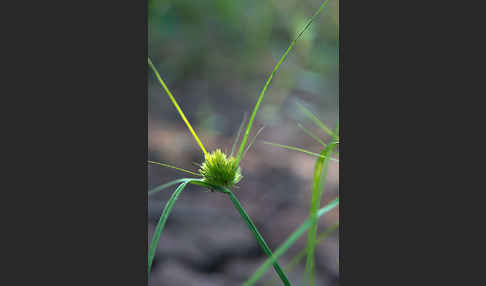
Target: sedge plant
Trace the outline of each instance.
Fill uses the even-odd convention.
[[[267,259],[252,275],[242,286],[251,286],[255,284],[265,273],[274,262],[281,256],[314,224],[315,219],[320,217],[333,209],[339,204],[339,198],[336,198],[331,202],[324,207],[318,210],[315,215],[310,217],[289,236],[275,252],[272,256]]]
[[[319,208],[321,203],[323,191],[326,179],[327,172],[330,161],[334,161],[339,162],[339,160],[333,157],[336,148],[339,141],[339,125],[337,124],[336,129],[333,131],[329,128],[310,111],[300,104],[298,104],[298,108],[315,124],[324,132],[331,136],[331,140],[328,144],[324,143],[321,139],[300,124],[297,125],[308,135],[318,142],[323,148],[319,154],[301,148],[269,142],[263,142],[266,144],[294,151],[305,153],[305,154],[317,157],[314,170],[312,189],[312,194],[310,206],[310,221],[306,248],[301,256],[306,255],[306,278],[311,286],[315,285],[315,247],[318,242],[317,231],[317,223]]]
[[[327,144],[322,140],[300,124],[297,125],[308,135],[322,145],[323,149],[319,154],[301,148],[269,142],[263,143],[286,149],[300,152],[317,157],[314,169],[311,204],[309,217],[297,230],[293,232],[281,246],[275,251],[273,255],[264,262],[243,285],[248,286],[254,285],[265,273],[271,264],[275,261],[282,255],[308,230],[307,243],[306,248],[299,252],[283,269],[288,272],[297,265],[302,259],[306,258],[306,277],[309,285],[315,285],[315,269],[314,265],[316,245],[327,237],[333,231],[337,229],[338,224],[336,224],[317,235],[317,222],[318,218],[338,205],[339,198],[334,199],[331,203],[320,209],[319,208],[322,198],[323,189],[327,173],[328,164],[333,158],[336,162],[340,161],[332,157],[335,149],[339,141],[339,125],[333,132],[311,112],[303,106],[299,105],[299,109],[327,134],[331,136],[331,141]],[[271,285],[273,281],[269,281],[264,285]]]
[[[307,248],[304,248],[289,261],[283,268],[286,273],[288,273],[294,269],[307,255]],[[317,237],[316,241],[316,245],[321,243],[325,241],[327,237],[328,237],[336,231],[339,227],[339,223],[336,223],[320,233]],[[266,286],[270,286],[275,284],[276,280],[274,279],[269,279],[262,285]]]
[[[208,152],[173,95],[172,94],[149,57],[148,64],[179,114],[202,151],[203,155],[203,162],[200,166],[198,173],[173,166],[169,164],[151,161],[149,163],[157,164],[175,169],[193,175],[194,177],[178,179],[152,189],[148,194],[151,195],[171,186],[179,184],[171,196],[164,208],[158,222],[151,242],[149,246],[148,257],[148,273],[150,273],[157,246],[166,222],[171,211],[178,197],[188,184],[193,184],[201,186],[213,191],[220,192],[228,196],[239,213],[250,229],[262,249],[268,257],[272,259],[271,264],[284,285],[291,285],[290,281],[280,266],[276,258],[261,235],[241,204],[231,190],[231,188],[236,186],[243,178],[240,163],[246,153],[262,129],[260,129],[254,139],[247,145],[252,126],[265,94],[275,74],[297,41],[308,28],[317,16],[324,8],[329,0],[325,0],[285,51],[269,76],[263,88],[260,93],[252,112],[239,146],[237,153],[233,157],[233,152],[238,141],[239,135],[236,140],[231,154],[227,155],[219,149]],[[323,214],[337,205],[337,201],[335,201],[315,214],[316,217]],[[307,222],[304,229],[306,229],[311,225]]]

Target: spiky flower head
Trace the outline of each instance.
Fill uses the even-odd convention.
[[[219,149],[218,149],[210,153],[205,156],[205,160],[201,166],[199,171],[205,181],[210,184],[220,186],[230,187],[238,183],[242,179],[241,170],[237,164],[237,160],[233,157],[229,157],[225,154]]]

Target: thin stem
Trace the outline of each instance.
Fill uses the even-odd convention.
[[[298,103],[297,104],[298,108],[306,115],[318,126],[325,132],[333,137],[337,137],[335,133],[330,129],[320,120],[311,112],[302,105]]]
[[[224,193],[228,194],[234,205],[256,238],[259,244],[268,257],[272,257],[272,252],[259,232],[249,216],[247,214],[241,204],[230,190],[226,188],[221,188]],[[281,268],[276,260],[273,262],[273,266],[283,283],[283,284],[287,286],[291,284],[287,277]]]
[[[246,112],[244,113],[243,119],[240,125],[238,130],[237,135],[233,144],[232,147],[230,156],[232,157],[234,156],[234,152],[237,144],[241,135],[242,130],[246,121],[247,116]]]
[[[264,126],[262,126],[257,132],[256,134],[250,142],[247,147],[243,154],[243,158],[244,158],[246,154],[251,147],[254,143],[258,136],[264,128]]]
[[[299,123],[297,124],[299,128],[300,128],[308,135],[318,142],[324,147],[328,146],[319,138],[313,134],[307,129]]]
[[[199,138],[189,122],[179,105],[161,77],[157,70],[153,64],[150,58],[148,58],[148,63],[151,68],[155,74],[160,83],[163,87],[173,104],[186,124],[189,130],[199,145],[203,152],[205,156],[207,156],[207,152]]]
[[[321,158],[326,158],[329,156],[324,156],[324,155],[308,151],[304,149],[296,147],[285,145],[280,144],[266,141],[263,141],[264,144],[266,144],[291,150],[300,152],[313,156]],[[337,162],[339,162],[339,160],[335,158],[331,157],[328,158],[331,160]]]

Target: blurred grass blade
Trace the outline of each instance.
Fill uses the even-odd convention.
[[[313,223],[314,219],[315,218],[309,217],[297,230],[293,232],[279,248],[275,251],[273,255],[264,262],[254,273],[243,285],[248,286],[254,285],[265,273],[271,265],[291,247],[305,232]],[[317,213],[317,217],[320,217],[334,208],[339,204],[339,197],[324,207],[320,209]]]
[[[199,174],[194,172],[181,168],[171,165],[159,162],[152,161],[148,161],[148,163],[156,164],[159,165],[170,168],[180,171],[184,172],[197,176],[202,176]]]
[[[332,161],[339,162],[339,159],[338,159],[320,154],[312,152],[309,151],[301,148],[285,145],[280,144],[276,143],[269,142],[267,141],[263,141],[264,144],[266,144],[291,150],[300,152],[313,156],[321,158],[325,158],[330,157],[328,158]]]
[[[199,145],[203,152],[206,157],[207,153],[207,152],[199,138],[191,125],[180,107],[172,94],[168,88],[155,67],[152,62],[150,58],[148,58],[148,63],[151,68],[155,74],[160,83],[163,87],[173,104],[186,124],[189,130]]]
[[[286,271],[290,271],[305,257],[307,253],[307,249],[304,249],[296,255],[289,263],[286,267],[285,266]],[[318,244],[321,242],[331,234],[340,226],[337,222],[336,224],[330,227],[324,231],[319,234],[316,240],[316,244]]]
[[[244,116],[237,133],[237,137],[236,137],[232,147],[230,156],[234,156],[234,151],[241,135],[241,133],[243,129],[244,125],[246,121],[247,116],[246,111],[244,115]]]
[[[221,188],[224,193],[228,194],[234,205],[240,214],[247,224],[249,228],[252,232],[256,238],[260,246],[268,257],[272,257],[272,253],[270,249],[263,238],[250,218],[240,203],[234,195],[229,189],[225,188]],[[287,286],[291,284],[287,277],[279,265],[276,259],[271,263],[279,276],[283,283],[283,284]]]
[[[324,147],[328,146],[326,145],[328,144],[326,144],[319,138],[313,134],[309,130],[304,127],[299,123],[298,122],[298,127],[302,129],[305,133],[311,137],[319,143]]]
[[[297,105],[302,112],[307,116],[318,126],[325,132],[328,134],[333,137],[337,137],[335,133],[330,129],[309,110],[299,103],[297,103]]]
[[[288,264],[283,267],[284,271],[288,273],[292,271],[297,264],[305,257],[306,257],[307,252],[307,248],[303,248],[296,256],[294,256]],[[339,227],[339,223],[336,223],[330,227],[320,233],[317,238],[316,243],[317,244],[321,243]],[[268,282],[265,283],[264,286],[269,286],[273,285],[278,281],[274,279],[272,276],[272,279],[268,279]]]
[[[262,126],[257,132],[255,136],[253,138],[248,145],[248,147],[246,149],[243,154],[243,158],[254,143],[258,136],[264,128],[264,126]]]
[[[249,135],[257,112],[263,99],[265,93],[271,82],[273,77],[295,44],[296,42],[309,27],[316,17],[317,17],[328,2],[328,0],[325,0],[318,9],[308,21],[302,30],[298,33],[297,37],[293,40],[278,62],[275,66],[268,79],[259,96],[256,104],[251,115],[248,125],[240,145],[239,150],[237,157],[237,164],[239,164],[242,158]]]
[[[179,185],[172,195],[167,203],[164,208],[162,214],[158,223],[155,230],[152,240],[149,247],[148,256],[148,274],[150,274],[153,261],[160,237],[164,228],[166,222],[175,202],[179,196],[186,186],[190,181],[186,179],[186,181]]]
[[[318,158],[315,163],[312,190],[311,207],[309,216],[314,219],[312,224],[309,230],[306,249],[307,254],[306,267],[306,273],[309,279],[309,285],[313,286],[315,283],[315,249],[317,230],[317,212],[320,206],[329,163],[329,159],[333,152],[336,143],[330,142],[327,147],[322,150],[321,154],[325,158]]]

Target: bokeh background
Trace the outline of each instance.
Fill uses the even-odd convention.
[[[239,1],[217,0],[202,1],[184,0],[149,0],[148,53],[208,150],[219,148],[229,152],[244,114],[250,114],[270,72],[297,33],[322,3],[317,0],[255,0]],[[296,106],[297,102],[303,104],[331,128],[335,127],[338,117],[338,0],[330,0],[311,27],[297,43],[277,73],[264,98],[250,138],[262,126],[266,126],[242,162],[243,179],[235,193],[272,249],[276,249],[308,216],[315,158],[308,155],[264,144],[264,140],[303,148],[319,153],[322,147],[297,127],[298,122],[327,142],[330,138],[313,124]],[[265,259],[265,255],[226,195],[211,193],[195,186],[189,186],[181,195],[170,216],[160,242],[155,259],[149,285],[198,285],[241,285]],[[192,163],[202,163],[203,154],[152,73],[149,70],[149,159],[196,171],[197,167]],[[338,233],[334,232],[316,250],[317,285],[339,285],[339,249]],[[163,208],[174,188],[171,188],[149,198],[148,219],[149,241]],[[174,179],[186,177],[185,173],[155,165],[148,165],[149,189]],[[338,163],[330,162],[323,202],[328,202],[338,195]],[[295,285],[303,285],[305,260],[287,274]],[[287,264],[305,245],[304,236],[278,261],[283,265]],[[339,221],[339,213],[336,209],[319,220],[319,232]],[[272,268],[261,281],[260,286],[276,275]]]

